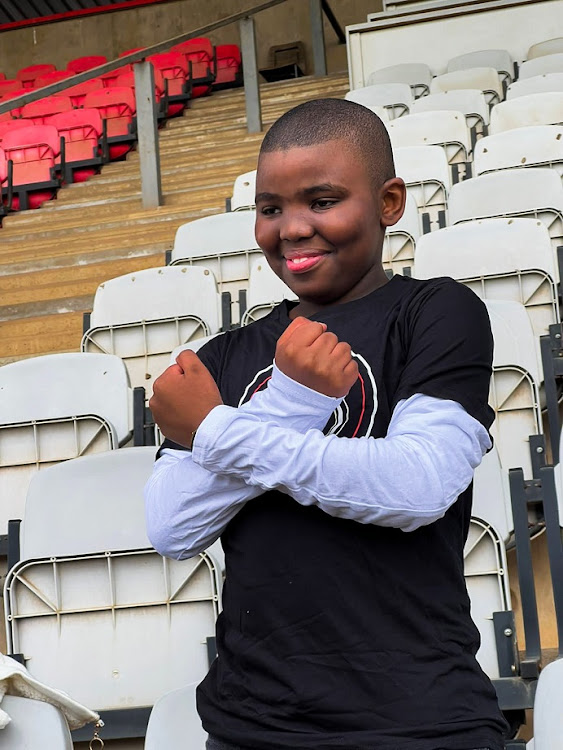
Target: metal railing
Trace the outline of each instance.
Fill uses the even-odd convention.
[[[216,30],[235,23],[239,24],[246,108],[247,127],[249,132],[262,132],[262,123],[254,19],[255,15],[286,2],[288,0],[270,0],[259,4],[177,36],[123,56],[86,71],[4,102],[0,102],[0,114],[57,93],[130,64],[134,64],[138,147],[140,162],[143,208],[154,208],[162,205],[162,196],[153,65],[145,60],[151,56],[168,50],[179,43],[208,34]],[[327,72],[323,22],[323,0],[309,0],[314,70],[315,76],[324,76]]]

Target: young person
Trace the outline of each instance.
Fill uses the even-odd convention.
[[[198,691],[198,707],[211,750],[259,749],[462,750],[503,748],[504,722],[491,684],[474,659],[480,639],[471,618],[464,578],[463,549],[470,518],[472,473],[491,444],[488,431],[494,416],[487,403],[492,356],[492,337],[485,307],[471,291],[448,278],[423,281],[397,276],[388,281],[380,261],[386,227],[398,222],[404,208],[405,186],[395,174],[389,139],[381,121],[368,109],[348,101],[327,99],[302,104],[279,119],[264,138],[258,163],[256,238],[271,268],[298,296],[298,302],[283,302],[262,320],[212,339],[197,355],[186,350],[155,383],[151,409],[166,438],[145,493],[149,539],[161,553],[178,559],[195,555],[220,536],[227,559],[222,611],[217,623],[218,656]]]

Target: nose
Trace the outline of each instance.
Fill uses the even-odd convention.
[[[280,230],[280,240],[285,240],[294,243],[304,239],[309,239],[316,233],[313,225],[303,210],[285,210],[282,214]]]

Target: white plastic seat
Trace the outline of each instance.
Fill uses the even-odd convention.
[[[557,37],[555,38],[536,43],[529,48],[527,55],[528,60],[542,56],[547,55],[555,54],[563,51],[563,37]]]
[[[497,70],[491,67],[479,67],[475,68],[459,70],[447,73],[437,76],[432,80],[430,88],[430,93],[438,93],[458,89],[476,89],[482,91],[486,99],[489,106],[493,105],[502,100],[504,96],[503,88],[501,79]]]
[[[131,440],[133,425],[133,395],[124,363],[117,356],[97,354],[68,353],[50,355],[23,360],[0,367],[0,390],[2,398],[0,434],[0,533],[6,533],[8,519],[22,517],[26,492],[31,478],[37,471],[53,464],[83,455],[116,449]]]
[[[495,68],[503,81],[510,83],[514,77],[514,63],[508,51],[501,49],[489,49],[476,51],[457,56],[449,60],[447,66],[447,72],[451,72],[482,67]]]
[[[522,96],[526,96],[531,94],[557,92],[563,92],[563,72],[559,73],[550,73],[523,79],[516,81],[509,86],[507,90],[506,99],[508,100]]]
[[[548,232],[542,223],[532,219],[515,218],[511,219],[489,219],[467,222],[424,235],[418,241],[413,275],[418,278],[432,278],[438,276],[449,276],[466,284],[483,300],[505,300],[519,302],[525,306],[531,322],[535,338],[547,333],[549,325],[559,322],[559,315],[554,264]]]
[[[556,170],[541,168],[529,169],[509,169],[482,175],[452,186],[449,197],[449,221],[451,225],[476,219],[499,217],[533,217],[540,220],[548,229],[553,249],[554,264],[557,273],[557,247],[563,243],[563,186]]]
[[[465,117],[461,111],[439,110],[407,115],[389,123],[388,130],[393,148],[411,146],[439,145],[444,148],[449,164],[462,163],[467,161],[471,148],[471,143]]]
[[[432,223],[437,224],[441,211],[445,223],[445,219],[449,191],[451,186],[451,177],[449,165],[443,148],[439,146],[413,146],[393,148],[396,174],[404,180],[409,194],[415,199],[420,214],[428,213]]]
[[[483,138],[477,142],[474,151],[474,174],[479,175],[491,172],[507,169],[533,167],[548,167],[555,170],[563,177],[563,126],[547,125],[513,129]]]
[[[563,92],[545,92],[516,97],[496,105],[491,112],[489,132],[491,135],[504,131],[516,128],[537,125],[563,124]]]
[[[196,698],[195,693],[197,685],[195,683],[166,694],[158,700],[151,711],[145,739],[144,750],[173,750],[184,747],[190,750],[205,750],[207,735],[201,724],[196,707]]]
[[[247,295],[247,308],[241,320],[241,325],[247,325],[266,316],[274,307],[284,299],[293,300],[297,299],[296,295],[286,285],[272,270],[264,258],[262,260],[256,261],[251,268],[249,285]]]
[[[223,334],[216,334],[207,337],[201,338],[183,345],[179,346],[173,350],[170,356],[169,364],[174,364],[179,353],[184,350],[188,349],[197,353],[206,343],[217,336]]]
[[[382,107],[386,109],[391,119],[408,114],[414,100],[410,86],[406,83],[382,83],[368,86],[350,91],[345,96],[346,99],[369,107]]]
[[[368,76],[367,85],[369,86],[382,83],[405,83],[410,86],[415,98],[429,93],[432,77],[432,73],[428,65],[421,63],[403,63],[397,65],[386,67],[373,72]]]
[[[211,551],[180,561],[163,558],[151,548],[145,532],[143,488],[151,471],[155,448],[132,449],[83,458],[52,467],[36,475],[31,486],[22,526],[22,559],[9,572],[5,588],[8,652],[26,654],[28,671],[37,679],[54,685],[101,713],[117,709],[150,706],[166,692],[203,678],[208,668],[207,638],[214,636],[221,586],[221,566]]]
[[[416,244],[421,233],[418,207],[413,196],[408,191],[405,208],[402,218],[396,224],[387,228],[385,234],[382,257],[382,262],[384,269],[393,271],[394,274],[401,274],[413,268]]]
[[[447,110],[461,111],[465,116],[468,128],[478,127],[481,133],[484,126],[489,124],[489,107],[482,91],[475,89],[458,89],[433,94],[417,99],[410,108],[412,114],[424,111]]]
[[[213,273],[208,269],[200,267],[170,266],[143,270],[107,281],[99,286],[94,299],[89,328],[82,338],[82,351],[114,354],[122,358],[126,365],[132,386],[145,386],[148,399],[152,392],[152,384],[168,365],[170,352],[182,343],[218,332],[221,326],[220,315],[221,300]]]
[[[10,723],[0,731],[0,750],[32,750],[36,748],[43,750],[73,750],[73,744],[71,734],[67,723],[62,713],[53,705],[40,701],[17,696],[6,695],[2,700],[2,707],[11,718]]]
[[[528,60],[522,63],[519,70],[519,79],[524,79],[550,73],[563,73],[563,52],[559,52],[554,54],[544,55]]]
[[[561,750],[563,746],[563,658],[558,659],[544,667],[540,673],[534,701],[534,746],[534,750]]]
[[[256,176],[256,170],[241,174],[235,180],[233,188],[233,193],[231,199],[231,211],[251,210],[255,210]]]

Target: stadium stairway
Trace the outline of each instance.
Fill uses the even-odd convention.
[[[205,215],[223,212],[236,176],[255,168],[262,134],[247,134],[243,89],[215,93],[207,98],[196,99],[180,118],[172,119],[160,133],[161,170],[164,205],[154,210],[143,210],[141,203],[138,153],[131,151],[126,161],[107,164],[100,174],[86,182],[69,185],[61,189],[56,200],[45,203],[42,208],[14,214],[5,218],[0,233],[0,364],[31,356],[79,349],[82,330],[82,313],[90,310],[96,288],[102,281],[133,271],[164,265],[166,250],[172,248],[176,230],[181,224]],[[285,111],[302,102],[321,97],[343,97],[348,88],[348,76],[343,73],[320,78],[309,77],[262,85],[262,117],[266,128]]]

